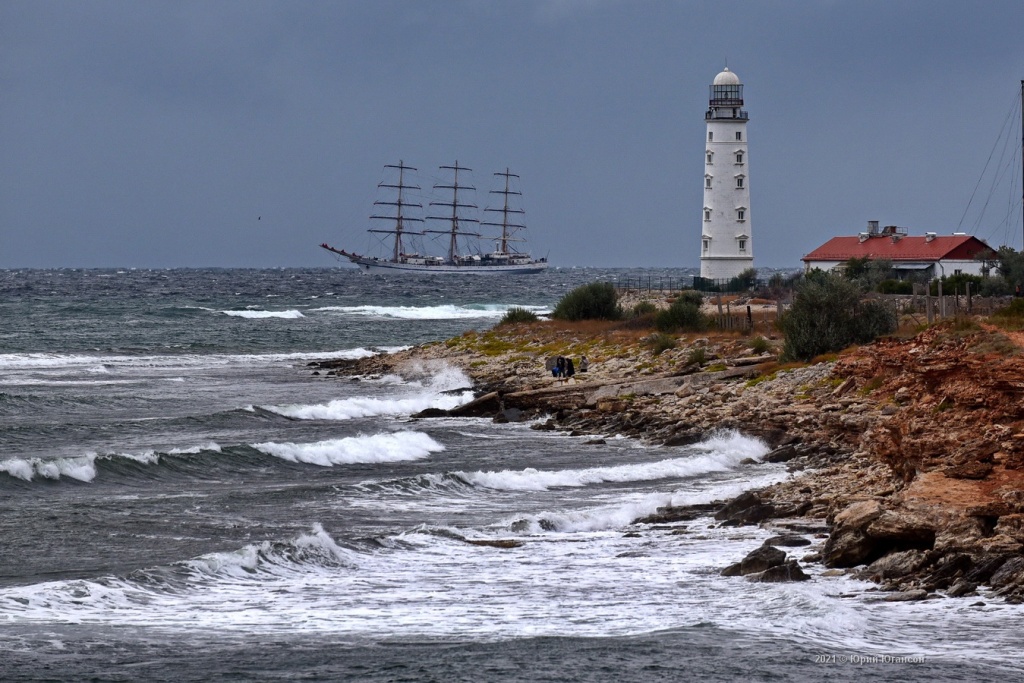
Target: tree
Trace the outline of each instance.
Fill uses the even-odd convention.
[[[613,284],[605,282],[598,282],[580,286],[572,290],[559,301],[551,315],[552,318],[571,321],[594,319],[617,320],[622,317],[622,311],[618,304],[618,294]]]

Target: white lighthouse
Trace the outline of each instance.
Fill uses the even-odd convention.
[[[706,113],[707,132],[705,156],[704,199],[702,210],[701,266],[700,277],[717,280],[734,278],[745,270],[753,267],[753,257],[749,184],[749,170],[747,128],[748,114],[743,109],[743,85],[736,74],[726,68],[714,78],[710,88],[709,107]]]

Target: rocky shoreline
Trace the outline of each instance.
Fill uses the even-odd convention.
[[[847,574],[877,582],[890,601],[978,595],[979,590],[1013,603],[1024,602],[1024,359],[1021,336],[973,322],[942,323],[909,338],[890,338],[803,366],[777,363],[778,340],[730,335],[680,337],[666,349],[655,344],[648,330],[633,330],[627,325],[544,322],[501,327],[367,359],[314,363],[317,373],[345,378],[392,373],[415,378],[445,364],[459,367],[472,379],[478,399],[451,412],[508,421],[543,418],[533,426],[600,438],[618,434],[666,445],[693,444],[722,429],[732,429],[762,439],[773,449],[764,460],[783,463],[798,476],[708,509],[664,509],[637,524],[672,524],[712,512],[723,525],[762,524],[784,531],[722,573],[760,581],[805,580],[800,563],[821,562],[831,574]],[[567,381],[554,379],[543,367],[550,355],[588,356],[591,369]],[[796,549],[811,535],[821,549],[791,558],[781,547]]]

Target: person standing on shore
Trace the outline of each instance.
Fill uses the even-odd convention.
[[[588,371],[589,363],[587,358],[584,354],[581,358],[579,365],[579,372],[584,373]]]

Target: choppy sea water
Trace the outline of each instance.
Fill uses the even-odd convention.
[[[427,367],[417,376],[345,380],[313,376],[305,364],[324,357],[355,357],[491,326],[513,304],[545,312],[571,287],[598,279],[644,275],[637,271],[566,270],[503,280],[371,277],[350,270],[0,271],[0,679],[11,680],[649,681],[654,680],[974,680],[1021,677],[1021,609],[989,598],[897,604],[879,602],[871,584],[819,574],[802,584],[762,585],[717,575],[771,535],[761,528],[720,528],[707,518],[672,526],[634,525],[633,520],[663,505],[709,502],[788,476],[780,466],[741,464],[765,455],[765,445],[740,433],[720,433],[693,447],[652,447],[612,435],[604,443],[475,419],[415,420],[412,413],[469,400],[468,380],[453,368]]]

